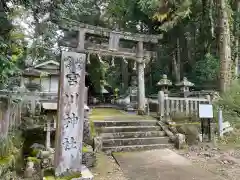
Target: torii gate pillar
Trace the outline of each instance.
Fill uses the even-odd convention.
[[[143,46],[143,42],[141,41],[139,41],[137,45],[137,67],[138,85],[138,114],[140,115],[144,115],[145,113],[145,88],[144,71],[144,57],[143,53],[144,51]]]

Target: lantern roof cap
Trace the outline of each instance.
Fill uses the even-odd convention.
[[[160,79],[160,81],[156,84],[159,86],[167,86],[165,85],[170,86],[172,85],[172,81],[168,79],[166,74],[165,73],[162,77],[162,79]]]
[[[190,82],[187,78],[188,77],[184,77],[182,81],[176,84],[176,86],[181,86],[190,87],[194,86],[194,83]]]

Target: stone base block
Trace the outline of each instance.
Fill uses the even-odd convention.
[[[78,178],[73,178],[70,180],[93,180],[93,176],[89,169],[85,166],[83,164],[82,168],[82,172],[81,170],[82,177]]]
[[[82,163],[88,167],[88,168],[91,167],[95,166],[96,160],[95,152],[93,150],[91,146],[87,147],[84,147],[88,149],[87,150],[86,152],[83,152],[82,157]]]
[[[73,180],[93,180],[93,176],[94,177],[92,173],[90,171],[86,166],[82,165],[81,177],[75,178],[70,179]],[[54,176],[49,177],[48,175],[48,177],[44,177],[43,180],[52,179],[50,180],[54,180],[57,178],[54,178]],[[60,178],[62,179],[64,180],[64,178]]]

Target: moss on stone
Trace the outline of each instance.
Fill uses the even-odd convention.
[[[30,154],[32,157],[36,157],[39,152],[39,150],[37,149],[33,149]]]
[[[49,169],[44,171],[44,176],[45,180],[71,180],[73,178],[79,178],[81,177],[81,173],[70,173],[70,174],[63,177],[56,177],[52,174],[54,174],[54,170],[53,169]]]
[[[89,148],[84,146],[82,149],[82,152],[85,153],[89,152]]]
[[[94,124],[95,123],[91,120],[89,120],[90,126],[91,139],[94,139],[92,138],[96,137],[96,130]]]
[[[35,157],[28,157],[27,160],[34,163],[35,164],[40,164],[41,160]]]

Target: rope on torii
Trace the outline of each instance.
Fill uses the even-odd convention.
[[[136,68],[136,61],[134,61],[134,65],[133,69],[135,72]]]
[[[128,62],[125,57],[124,55],[123,58],[123,59],[126,64],[128,64]]]
[[[116,57],[112,56],[111,65],[113,67],[115,67],[115,61],[114,63],[115,58]]]
[[[88,53],[87,58],[87,64],[91,64],[90,59],[90,53]]]
[[[97,55],[99,59],[100,63],[104,63],[101,56],[98,54]]]

